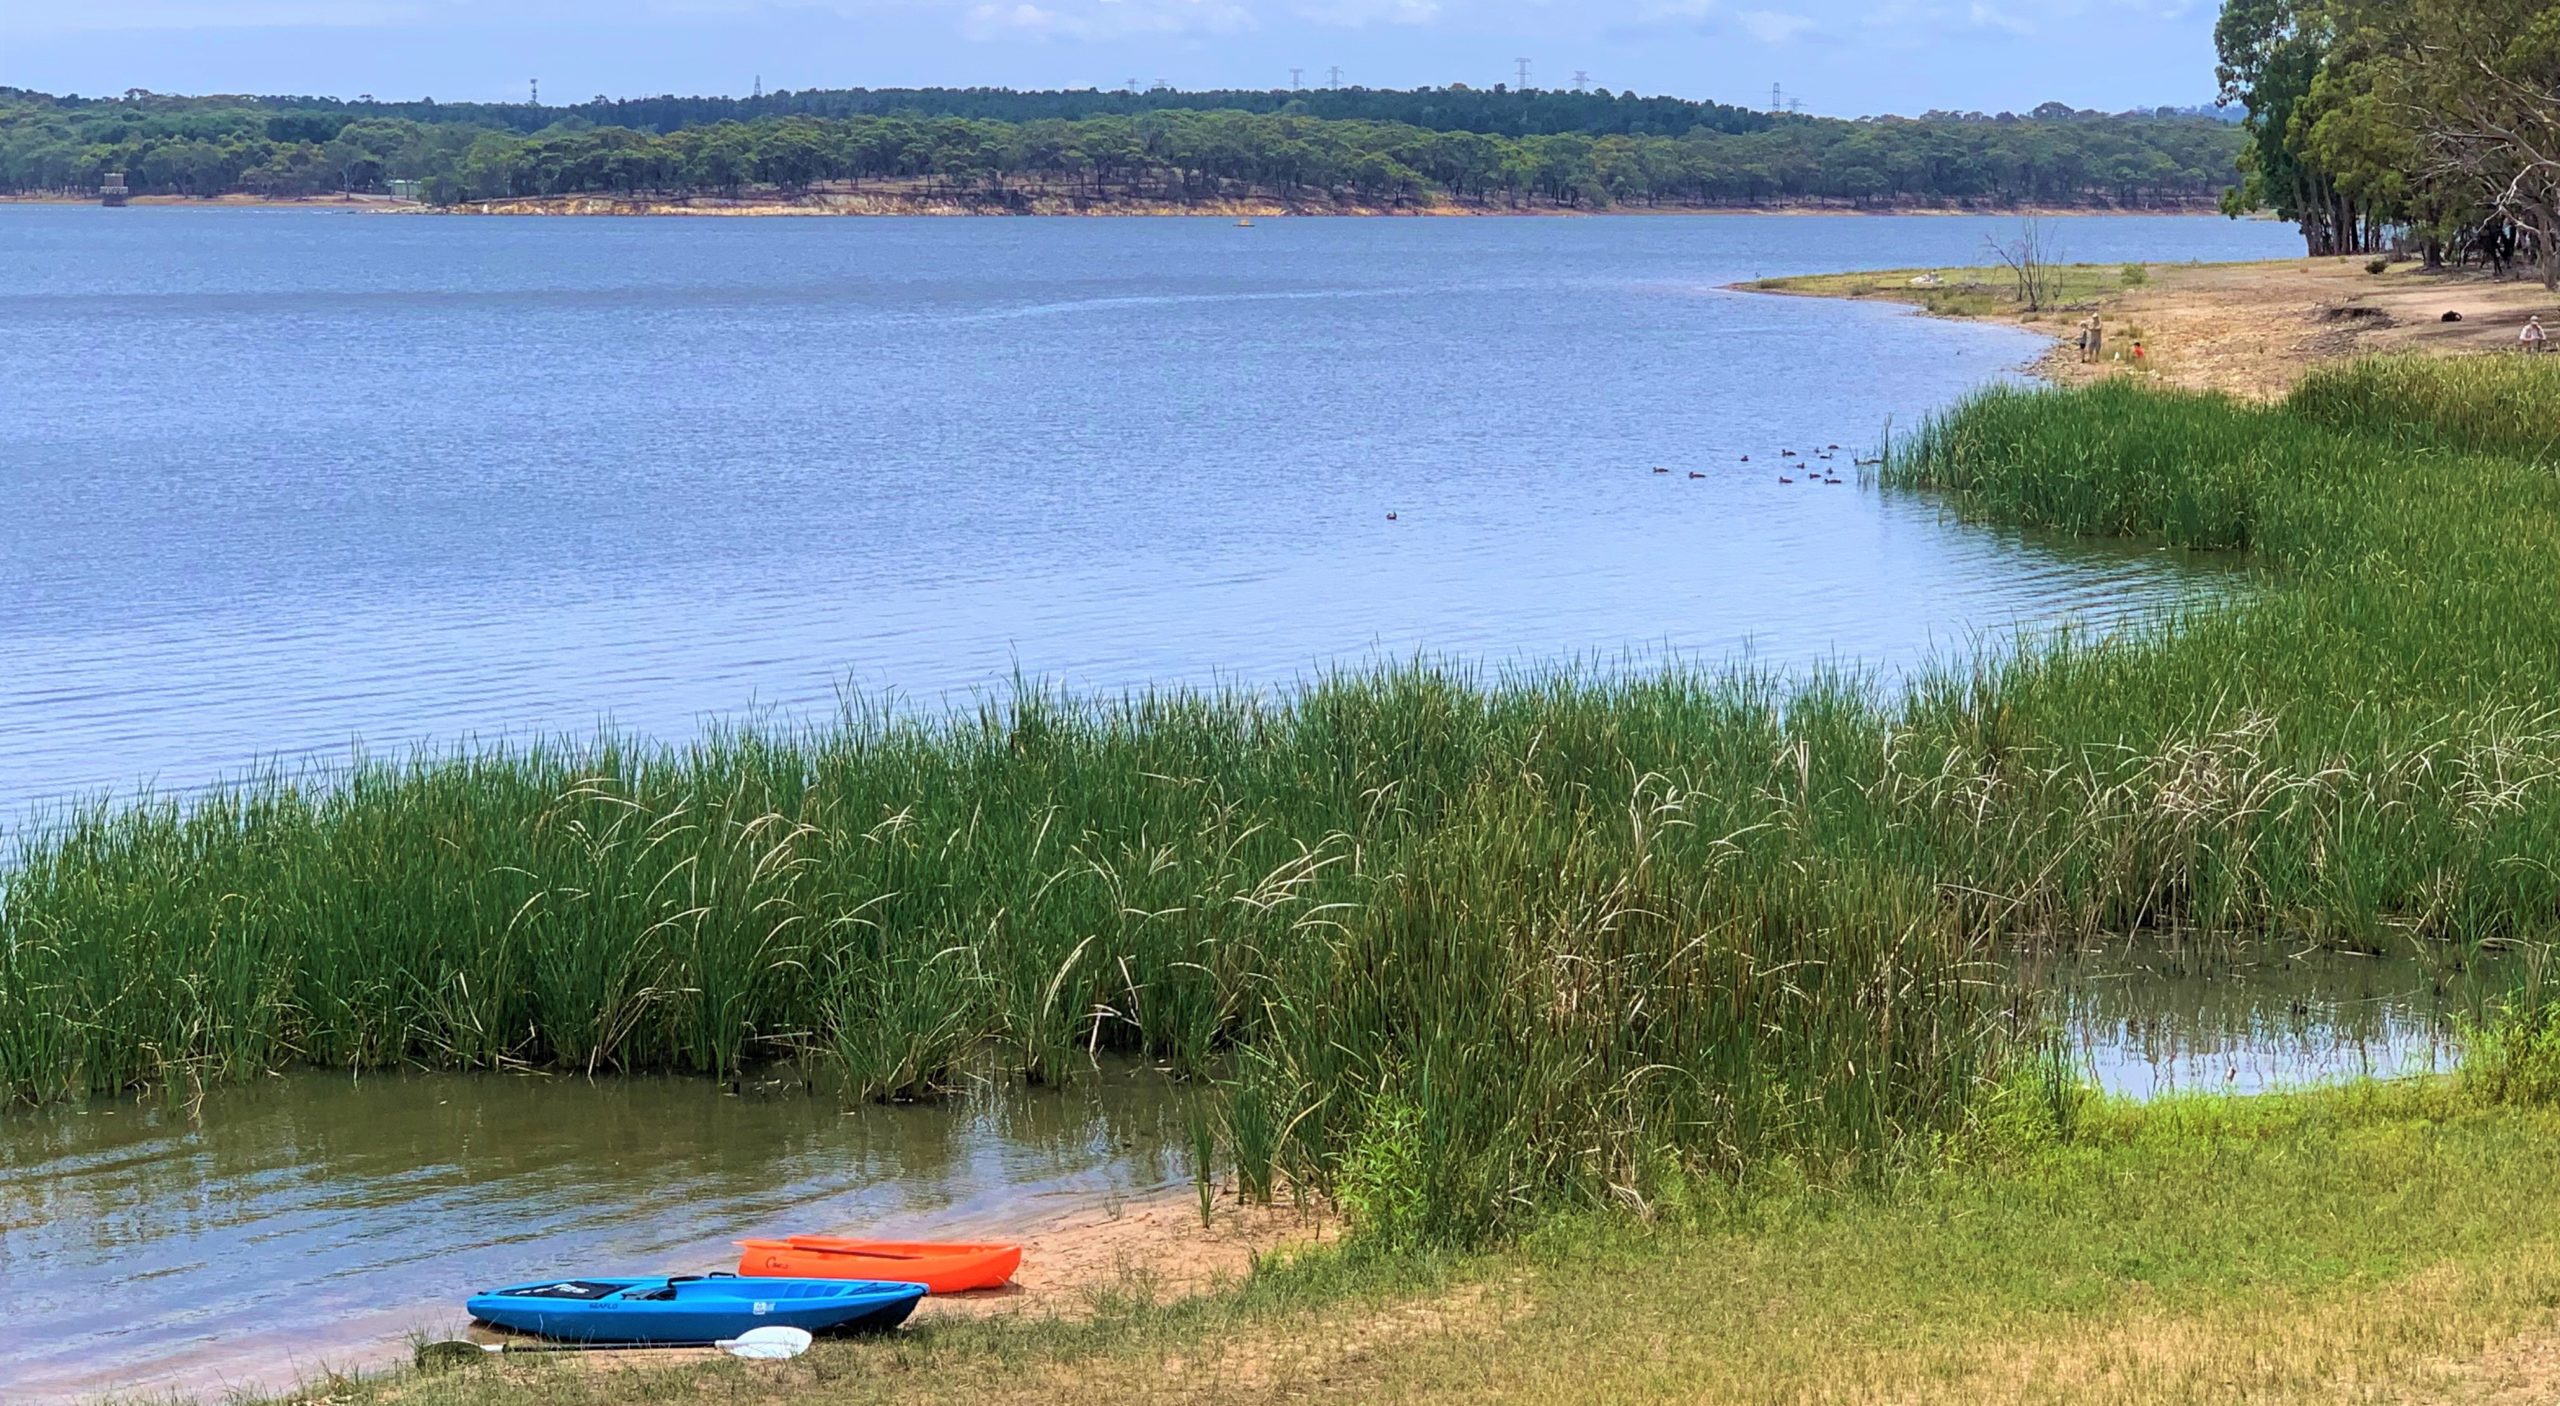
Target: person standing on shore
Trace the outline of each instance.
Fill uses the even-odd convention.
[[[2103,359],[2104,343],[2103,321],[2099,315],[2093,313],[2086,323],[2084,360],[2095,364]]]
[[[2519,333],[2520,349],[2529,354],[2540,353],[2546,350],[2547,335],[2537,315],[2532,315]]]

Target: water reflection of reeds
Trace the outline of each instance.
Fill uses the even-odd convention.
[[[2140,1095],[2177,1090],[2257,1091],[2358,1077],[2392,1077],[2450,1067],[2460,1024],[2477,1017],[2511,977],[2505,960],[2458,961],[2414,954],[2367,956],[2324,951],[2291,953],[2248,947],[2130,942],[2019,956],[2012,970],[2050,1020],[2061,1027],[2094,1079],[2112,1090]]]

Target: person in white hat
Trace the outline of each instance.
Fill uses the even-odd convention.
[[[2547,335],[2537,315],[2532,315],[2519,334],[2520,348],[2527,353],[2539,353],[2545,351],[2547,344]]]

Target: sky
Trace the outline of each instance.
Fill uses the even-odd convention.
[[[1810,112],[1847,117],[1932,110],[2023,111],[2047,100],[2106,110],[2208,102],[2212,91],[2212,0],[0,0],[0,85],[98,96],[137,87],[172,93],[240,92],[519,101],[538,77],[544,101],[783,88],[924,86],[1107,87],[1122,84],[1269,88],[1329,81],[1380,87],[1514,82],[1523,56],[1533,87],[1595,86],[1767,106],[1773,82]]]

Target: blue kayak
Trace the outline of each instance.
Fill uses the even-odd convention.
[[[665,1344],[718,1342],[758,1327],[785,1325],[815,1333],[890,1329],[904,1321],[927,1291],[921,1285],[872,1281],[740,1277],[725,1275],[645,1278],[581,1278],[526,1284],[483,1292],[468,1299],[466,1308],[477,1320],[516,1331],[568,1341]]]

